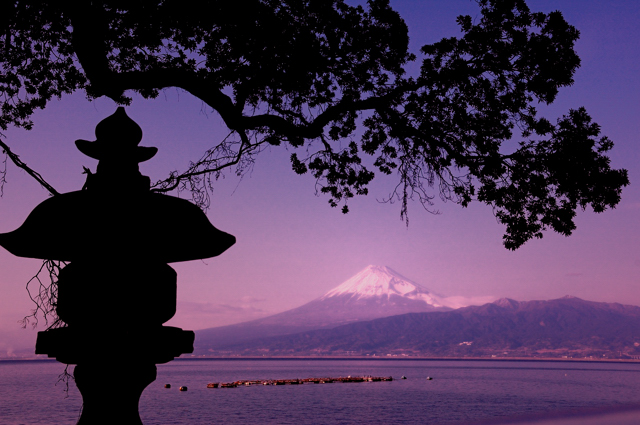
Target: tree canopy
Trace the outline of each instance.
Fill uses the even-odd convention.
[[[290,148],[292,169],[299,174],[311,173],[331,205],[347,210],[347,201],[355,195],[367,195],[369,182],[378,174],[397,175],[398,183],[390,198],[401,201],[401,215],[406,216],[408,201],[416,198],[429,209],[437,197],[466,206],[476,199],[493,207],[496,218],[506,226],[504,245],[511,250],[550,229],[568,236],[575,228],[576,209],[590,207],[597,213],[616,206],[628,181],[626,170],[611,169],[607,152],[614,146],[583,108],[571,110],[554,122],[539,116],[535,106],[554,102],[560,88],[570,85],[580,61],[573,47],[580,33],[565,21],[560,12],[532,13],[523,0],[478,0],[479,17],[458,16],[461,35],[424,46],[415,54],[409,51],[407,26],[386,0],[369,0],[365,6],[350,6],[342,0],[246,0],[233,2],[216,0],[145,0],[131,1],[13,0],[0,3],[0,128],[5,131],[10,125],[30,129],[32,113],[53,98],[81,90],[90,98],[105,96],[125,105],[131,102],[131,93],[154,99],[163,89],[174,87],[185,90],[218,112],[230,134],[184,170],[154,184],[154,191],[191,190],[198,205],[208,206],[208,190],[223,170],[243,174],[267,146],[283,146]],[[0,142],[10,158],[44,184],[44,179],[21,163],[5,141]],[[405,70],[417,62],[420,71],[413,76]]]

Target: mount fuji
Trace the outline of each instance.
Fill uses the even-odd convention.
[[[451,306],[447,299],[434,293],[401,275],[388,267],[370,265],[354,276],[321,297],[301,307],[325,312],[329,316],[333,317],[336,321],[344,323],[415,312],[426,312],[451,310]]]
[[[241,342],[246,342],[253,339],[292,334],[318,329],[325,329],[351,323],[410,313],[417,313],[447,311],[468,305],[462,297],[444,297],[434,293],[387,267],[370,265],[354,276],[315,300],[296,308],[264,318],[238,324],[196,331],[196,353],[201,354],[216,352],[224,352],[224,348]]]

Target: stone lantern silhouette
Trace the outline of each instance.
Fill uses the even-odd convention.
[[[16,256],[70,262],[59,274],[56,312],[67,326],[38,332],[36,354],[46,354],[63,363],[77,365],[74,370],[76,384],[83,397],[83,409],[78,424],[142,424],[137,408],[142,391],[156,378],[156,364],[166,363],[183,354],[193,352],[194,332],[164,325],[176,312],[176,273],[167,263],[208,258],[219,255],[236,242],[234,237],[215,228],[200,209],[188,201],[150,191],[150,179],[139,172],[138,163],[153,158],[158,148],[138,146],[142,138],[141,128],[119,107],[116,112],[99,123],[96,128],[96,141],[77,140],[75,145],[83,153],[99,161],[96,174],[89,174],[82,190],[51,197],[37,206],[17,230],[0,235],[0,245]]]

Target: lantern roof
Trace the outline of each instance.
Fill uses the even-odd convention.
[[[117,112],[100,122],[96,128],[97,142],[79,141],[75,143],[82,152],[100,160],[95,174],[89,172],[84,190],[53,196],[37,206],[18,229],[0,235],[0,245],[15,255],[23,257],[67,261],[82,259],[100,259],[137,258],[167,263],[208,258],[219,255],[235,243],[235,237],[214,227],[202,210],[187,200],[149,191],[149,178],[140,174],[137,163],[152,157],[158,149],[137,146],[143,136],[140,127],[126,115],[123,108],[118,108]]]
[[[203,212],[188,200],[150,192],[135,198],[121,198],[117,196],[97,196],[85,190],[58,195],[47,199],[37,206],[18,229],[8,233],[0,234],[0,245],[16,256],[33,258],[68,261],[101,257],[114,259],[123,258],[145,258],[167,263],[209,258],[219,255],[235,243],[235,237],[214,227]]]

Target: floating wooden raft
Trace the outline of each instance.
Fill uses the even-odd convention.
[[[368,382],[391,381],[394,379],[390,376],[386,377],[362,376],[362,377],[351,376],[345,377],[328,377],[316,378],[294,379],[270,380],[242,380],[224,383],[211,383],[207,384],[207,388],[234,388],[239,386],[264,385],[298,385],[308,383],[320,384],[325,383],[341,382],[345,383],[358,382]]]

